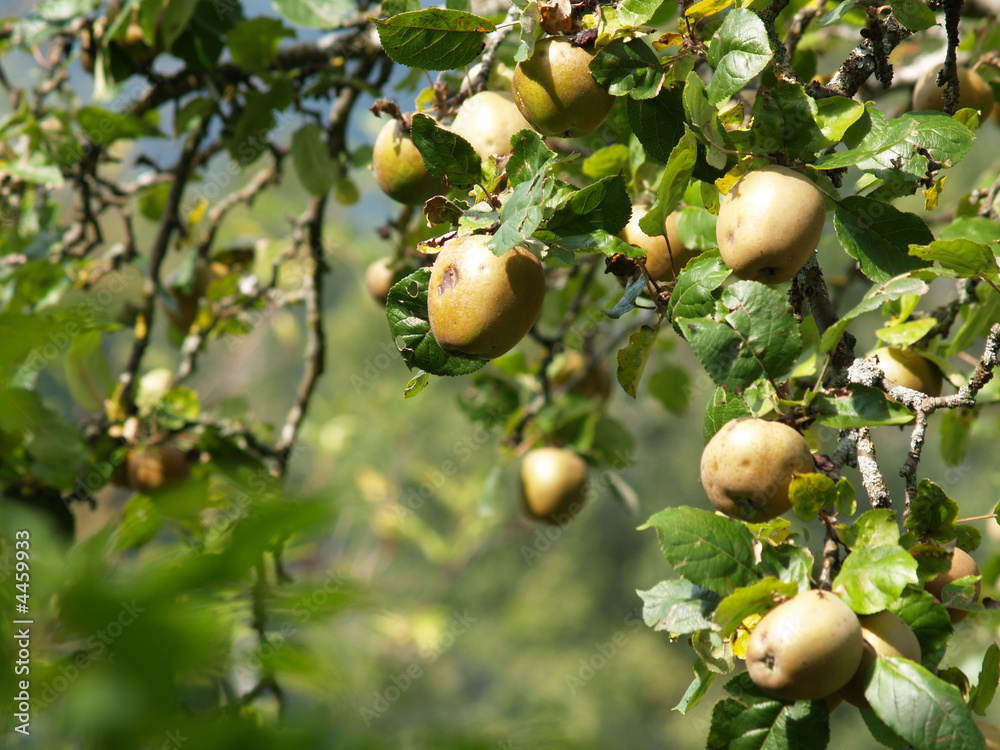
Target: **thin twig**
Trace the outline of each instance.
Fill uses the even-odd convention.
[[[992,378],[997,364],[1000,351],[1000,322],[991,328],[983,353],[968,384],[959,388],[955,395],[932,397],[918,391],[898,385],[887,379],[875,360],[856,360],[848,372],[849,381],[882,389],[893,399],[915,412],[915,424],[911,436],[909,453],[900,470],[900,476],[904,478],[906,485],[906,508],[904,513],[908,514],[911,502],[916,497],[917,481],[917,470],[925,438],[929,415],[942,408],[970,408],[975,406],[977,395]],[[861,447],[859,442],[859,469]]]
[[[150,251],[149,272],[142,291],[142,305],[133,344],[127,364],[120,378],[121,402],[126,415],[133,415],[138,411],[134,400],[133,386],[150,340],[152,325],[154,320],[157,291],[160,285],[160,270],[174,232],[180,225],[179,208],[198,148],[207,131],[208,121],[204,120],[187,140],[180,158],[173,171],[174,177],[159,228]]]
[[[873,509],[891,508],[891,502],[886,484],[877,463],[874,445],[871,438],[870,428],[866,427],[857,428],[856,448],[857,452],[857,465],[862,477],[862,482],[868,496]]]

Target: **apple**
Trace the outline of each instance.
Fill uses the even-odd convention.
[[[611,390],[611,376],[601,362],[597,362],[570,391],[574,394],[595,399],[602,402],[610,396]],[[552,377],[552,386],[557,387],[578,377],[590,364],[583,354],[576,350],[566,349],[562,364]]]
[[[857,616],[840,598],[830,592],[812,589],[800,593],[771,610],[759,621],[748,639],[746,655],[747,670],[753,682],[771,696],[788,700],[820,700],[843,688],[855,673],[862,658],[863,642],[861,626]]]
[[[132,489],[145,493],[155,492],[165,487],[182,483],[190,477],[190,462],[186,454],[169,441],[130,449],[126,455],[125,472],[128,484]]]
[[[721,201],[717,225],[717,241],[723,262],[738,277],[768,284],[780,283],[792,278],[816,250],[826,220],[826,209],[823,195],[813,182],[789,168],[773,165],[749,172],[738,181]]]
[[[976,719],[974,722],[981,732],[985,740],[987,750],[1000,750],[1000,727],[984,721]]]
[[[675,280],[676,276],[688,261],[699,254],[697,250],[688,249],[681,244],[677,231],[678,213],[672,212],[668,215],[664,223],[665,237],[661,235],[651,237],[643,232],[638,223],[649,210],[649,205],[638,204],[634,206],[630,221],[618,235],[621,239],[646,251],[646,268],[651,278],[658,282],[669,282]]]
[[[375,141],[372,158],[376,182],[384,193],[395,201],[408,205],[421,205],[436,195],[448,193],[448,187],[431,175],[425,167],[422,156],[399,121],[394,118],[384,124]]]
[[[531,125],[525,120],[514,101],[513,95],[490,91],[482,91],[465,100],[460,106],[452,123],[451,130],[462,137],[470,143],[484,161],[491,155],[506,156],[511,152],[511,138],[518,132],[525,129],[531,129]]]
[[[727,423],[712,438],[703,450],[700,467],[701,482],[713,506],[728,516],[756,523],[773,519],[790,509],[791,505],[788,495],[789,486],[796,473],[809,473],[815,471],[815,465],[807,442],[799,432],[784,424],[757,418],[740,418]]]
[[[390,257],[385,257],[371,263],[367,268],[365,274],[365,283],[370,296],[384,306],[386,303],[388,294],[393,284],[394,275],[391,266],[394,260]]]
[[[916,636],[910,626],[897,615],[887,610],[859,617],[864,642],[862,658],[858,669],[848,682],[839,692],[843,699],[862,710],[870,710],[870,706],[864,694],[870,680],[870,670],[879,656],[892,656],[904,658],[919,663],[921,659],[921,649]]]
[[[565,38],[548,37],[537,42],[530,58],[517,64],[514,71],[513,92],[518,109],[538,132],[546,136],[578,137],[591,134],[603,123],[615,101],[614,97],[598,84],[590,72],[589,65],[596,53],[575,45]]]
[[[933,363],[911,350],[889,347],[881,347],[872,354],[878,358],[879,364],[886,378],[897,384],[935,397],[941,395],[943,380],[941,372]]]
[[[587,464],[581,457],[568,449],[555,447],[543,447],[531,450],[524,456],[521,469],[521,498],[523,511],[530,517],[543,522],[555,525],[565,524],[582,509],[586,495]]]
[[[991,86],[975,71],[959,66],[957,71],[959,83],[959,94],[958,109],[968,108],[977,109],[985,120],[992,113],[994,102]],[[913,92],[912,111],[934,110],[943,112],[945,108],[945,87],[937,85],[937,77],[942,68],[932,67],[925,72],[916,83]]]
[[[428,313],[431,332],[443,350],[455,356],[471,359],[493,359],[512,349],[529,331],[540,315],[545,294],[545,275],[540,261],[525,245],[517,245],[498,257],[487,247],[488,235],[464,235],[445,241],[433,264],[428,291]]]
[[[947,584],[964,577],[971,575],[980,576],[980,570],[972,557],[962,549],[956,547],[953,551],[951,565],[948,571],[925,583],[924,588],[940,601],[943,589]],[[948,612],[952,623],[955,624],[965,619],[969,614],[968,610],[948,608]],[[976,581],[975,586],[975,597],[973,601],[978,601],[981,591],[981,581]]]

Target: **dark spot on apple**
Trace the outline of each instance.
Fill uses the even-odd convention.
[[[437,292],[439,296],[445,293],[445,291],[454,287],[459,283],[459,275],[458,268],[453,265],[449,265],[444,271],[441,283],[438,287]]]
[[[759,274],[760,279],[766,283],[776,277],[780,270],[776,267],[768,266],[760,269]]]

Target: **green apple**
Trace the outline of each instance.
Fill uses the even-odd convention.
[[[517,106],[525,118],[541,134],[547,136],[577,137],[591,134],[603,123],[616,99],[602,88],[592,76],[589,66],[596,53],[585,48],[574,46],[568,39],[549,37],[536,42],[532,56],[516,65],[514,74],[513,91]]]
[[[513,95],[490,91],[482,91],[465,100],[459,108],[451,126],[452,131],[467,140],[485,161],[490,155],[505,156],[511,152],[511,139],[518,132],[525,129],[531,129],[531,125],[525,120],[514,101]]]
[[[445,242],[433,265],[428,291],[428,312],[431,332],[443,350],[455,356],[472,359],[492,359],[509,351],[525,336],[539,317],[545,294],[545,275],[540,261],[525,245],[518,245],[498,257],[487,247],[488,235],[464,235]]]
[[[713,506],[726,515],[751,522],[760,523],[776,517],[790,509],[789,486],[796,473],[815,472],[815,465],[807,442],[799,432],[781,423],[755,418],[741,418],[729,422],[716,433],[703,450],[700,467],[701,482]]]
[[[989,117],[993,110],[994,98],[990,85],[975,71],[959,66],[957,71],[959,83],[959,94],[958,109],[971,108],[979,111],[983,120]],[[941,68],[935,66],[927,70],[918,80],[913,90],[912,111],[934,110],[943,112],[945,108],[944,87],[937,84],[937,78]]]
[[[823,196],[814,183],[791,169],[780,166],[768,166],[749,172],[738,180],[721,202],[717,225],[717,243],[724,263],[738,277],[770,284],[788,281],[796,274],[816,250],[825,223],[826,209]]]
[[[638,204],[633,207],[631,219],[618,236],[625,241],[646,251],[646,268],[653,281],[664,282],[672,282],[687,262],[698,255],[698,251],[687,248],[681,243],[677,232],[678,216],[677,212],[671,212],[666,218],[664,224],[665,235],[650,236],[644,233],[638,225],[649,209],[648,205]]]
[[[586,495],[587,464],[581,457],[568,449],[555,447],[535,448],[524,456],[521,469],[521,490],[522,508],[529,517],[551,524],[561,525],[567,522],[582,509]]]
[[[449,192],[447,186],[432,176],[425,167],[422,156],[399,121],[394,119],[385,123],[375,141],[372,158],[375,178],[378,185],[385,194],[397,202],[409,205],[423,204],[432,197]]]
[[[840,690],[856,672],[862,657],[863,641],[860,622],[849,606],[830,591],[809,590],[798,594],[770,611],[759,621],[748,639],[746,657],[747,670],[753,682],[770,695],[787,700],[820,700]]]

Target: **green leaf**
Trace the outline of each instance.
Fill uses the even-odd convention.
[[[838,591],[843,587],[842,599],[858,614],[873,614],[887,608],[889,604],[896,600],[907,585],[918,583],[916,560],[905,550],[896,545],[856,547],[847,557],[833,583],[833,589]]]
[[[561,237],[544,238],[547,244],[563,248],[573,253],[578,252],[599,252],[609,257],[616,254],[620,254],[635,258],[643,256],[644,251],[626,242],[615,235],[609,234],[602,230],[594,230],[588,234],[572,235]],[[642,284],[637,292],[642,293]]]
[[[410,369],[418,369],[435,375],[454,376],[469,374],[485,366],[485,361],[466,360],[450,356],[442,350],[430,332],[430,326],[427,320],[427,293],[431,269],[421,268],[398,282],[390,290],[387,302],[386,313],[392,335],[397,349]]]
[[[720,600],[719,596],[710,591],[685,580],[681,579],[661,582],[648,591],[636,591],[643,601],[643,619],[645,624],[657,631],[664,631],[673,635],[692,633],[712,627],[711,616]]]
[[[393,61],[409,67],[427,70],[451,70],[465,66],[477,58],[483,49],[485,34],[495,30],[495,25],[487,19],[466,12],[435,8],[404,13],[386,19],[373,19],[385,52]]]
[[[295,38],[295,32],[284,25],[280,19],[263,17],[259,17],[239,21],[226,34],[227,43],[234,62],[249,72],[263,72],[276,62],[279,44],[283,38]]]
[[[663,3],[663,0],[623,0],[618,5],[617,12],[619,21],[624,25],[636,27],[644,25],[650,20]]]
[[[251,90],[246,93],[246,105],[238,119],[232,135],[227,141],[226,145],[232,158],[244,167],[259,158],[265,152],[267,138],[276,127],[275,111],[284,111],[291,104],[294,92],[289,81],[285,78],[275,78],[270,88],[263,91]]]
[[[668,308],[671,320],[706,317],[712,313],[721,294],[718,290],[731,273],[722,261],[718,251],[714,250],[702,254],[688,263],[679,275],[668,304]]]
[[[712,630],[703,630],[695,633],[690,637],[690,644],[697,657],[702,660],[706,668],[720,674],[727,674],[733,671],[736,661],[731,642],[727,639],[723,639],[718,633]]]
[[[422,371],[412,378],[408,382],[404,388],[404,399],[408,399],[414,397],[424,390],[430,381],[430,374]]]
[[[919,586],[908,586],[901,597],[890,604],[888,608],[906,622],[914,632],[921,647],[921,663],[928,669],[935,669],[945,653],[953,632],[953,627],[947,610],[928,592]]]
[[[830,169],[854,165],[890,183],[901,184],[900,195],[913,191],[929,169],[929,159],[950,167],[965,156],[974,141],[974,132],[947,114],[932,112],[905,115],[888,121],[877,109],[871,108],[866,113],[870,127],[858,145],[850,150],[818,158],[814,166],[821,169]]]
[[[871,679],[865,694],[874,712],[891,730],[918,750],[985,750],[986,746],[959,689],[935,676],[925,668],[908,660],[891,656],[884,656],[876,660]]]
[[[600,149],[584,160],[582,167],[584,175],[595,180],[614,175],[629,168],[630,162],[630,154],[628,146],[621,144],[614,144]]]
[[[308,192],[318,196],[325,195],[333,186],[336,181],[337,171],[323,139],[323,129],[316,123],[307,123],[293,134],[291,146],[292,160],[300,180]]]
[[[615,234],[623,229],[628,222],[631,214],[631,203],[623,175],[619,174],[614,176],[604,178],[580,190],[573,192],[569,197],[555,212],[545,225],[547,229],[558,234],[570,234],[577,235],[600,229],[610,234]]]
[[[913,421],[913,414],[905,407],[889,399],[881,389],[857,384],[850,384],[844,388],[823,391],[817,395],[813,402],[814,407],[820,415],[820,423],[836,429],[853,429],[858,427],[907,424]]]
[[[875,740],[880,744],[893,750],[904,750],[911,747],[907,741],[899,737],[887,726],[870,710],[860,710],[861,716]],[[847,2],[852,2],[855,0],[847,0]]]
[[[751,416],[752,412],[743,397],[723,386],[718,386],[714,391],[705,413],[703,425],[703,436],[706,444],[725,424],[734,419],[747,416]]]
[[[143,137],[164,137],[157,128],[144,118],[137,117],[124,112],[114,112],[95,106],[88,106],[80,109],[77,118],[84,133],[92,142],[106,147],[120,139],[135,139]]]
[[[297,26],[303,26],[311,28],[334,28],[340,25],[350,16],[357,11],[357,6],[349,0],[272,0],[275,10],[291,23]]]
[[[843,0],[834,8],[823,16],[820,20],[816,22],[817,26],[822,28],[837,23],[853,8],[859,6],[858,0]]]
[[[599,52],[589,66],[593,78],[613,96],[628,96],[634,99],[649,99],[656,96],[663,77],[663,69],[655,53],[643,38],[635,38],[628,41],[617,39]]]
[[[908,255],[909,245],[931,243],[933,235],[922,219],[914,214],[905,213],[886,203],[859,196],[850,196],[839,203],[834,214],[834,226],[839,240],[849,255],[859,261],[862,273],[876,283],[884,284],[894,277],[921,267],[927,263]]]
[[[762,20],[750,10],[735,9],[729,13],[711,43],[708,53],[708,62],[715,69],[707,89],[708,99],[712,105],[716,106],[739,91],[768,65],[772,56],[766,29]]]
[[[810,142],[809,146],[814,152],[824,148],[828,148],[840,143],[849,128],[861,119],[865,111],[864,105],[857,101],[844,97],[836,96],[815,101],[816,109],[814,116],[820,131],[819,137]]]
[[[919,0],[891,0],[891,7],[896,20],[903,26],[914,31],[922,31],[937,25],[935,14],[927,5]]]
[[[707,693],[713,684],[716,673],[709,670],[699,658],[693,666],[695,677],[677,705],[673,709],[685,716],[688,711],[696,706]]]
[[[807,522],[813,520],[820,511],[835,505],[838,495],[836,484],[828,477],[816,472],[794,477],[789,485],[789,495],[795,515],[802,520]]]
[[[935,318],[927,317],[896,324],[876,330],[875,333],[879,340],[890,346],[905,348],[923,338],[938,322]]]
[[[653,327],[644,325],[637,331],[630,335],[628,344],[617,353],[617,380],[627,394],[635,398],[640,380],[657,335],[659,326]]]
[[[730,386],[736,389],[746,388],[761,377],[776,380],[788,375],[802,348],[801,335],[785,295],[776,290],[754,281],[739,281],[723,291],[720,302],[726,311],[723,322],[708,318],[677,320],[677,325],[699,359],[717,384]]]
[[[525,129],[520,131],[516,134],[506,169],[506,173],[510,182],[514,186],[524,182],[533,180],[537,175],[544,173],[545,169],[556,159],[557,155],[546,146],[543,139],[537,132]]]
[[[940,423],[941,434],[940,447],[942,457],[948,466],[959,466],[964,462],[968,449],[972,424],[971,414],[964,410],[954,409],[945,411]]]
[[[964,239],[974,242],[987,244],[1000,241],[1000,223],[984,217],[976,216],[964,216],[955,219],[949,224],[941,229],[937,237],[942,240],[949,240]]]
[[[804,87],[800,84],[791,84],[780,81],[769,91],[762,91],[755,99],[753,107],[753,124],[752,131],[758,148],[764,153],[783,152],[790,158],[796,159],[815,152],[810,145],[824,140],[816,121],[818,108],[815,100],[806,94]]]
[[[162,526],[163,518],[155,503],[145,494],[134,494],[122,512],[121,519],[115,527],[111,536],[111,544],[115,550],[120,550],[142,547],[154,538]]]
[[[691,249],[703,251],[716,247],[716,231],[717,217],[704,208],[694,207],[682,208],[678,213],[677,228],[678,238],[683,246]]]
[[[724,686],[735,697],[719,701],[714,708],[707,743],[707,750],[792,750],[798,748],[808,748],[812,750],[825,750],[829,741],[829,712],[823,701],[800,701],[793,703],[779,700],[767,695],[751,681],[748,674],[742,672]]]
[[[648,157],[661,163],[667,163],[672,150],[680,140],[685,131],[685,115],[682,90],[678,88],[664,88],[654,98],[641,100],[628,98],[626,110],[629,126],[642,145]]]
[[[984,655],[977,683],[972,689],[969,696],[969,705],[974,712],[983,715],[992,702],[1000,681],[1000,648],[996,643],[992,643]]]
[[[511,248],[523,242],[525,237],[532,235],[539,227],[543,219],[543,208],[554,181],[544,179],[544,175],[540,172],[530,181],[517,184],[503,206],[499,215],[500,229],[488,240],[488,246],[495,255],[499,256]]]
[[[814,559],[808,548],[787,544],[782,544],[775,546],[769,543],[763,543],[761,551],[761,572],[770,572],[776,575],[782,582],[794,585],[795,589],[794,593],[805,591],[810,588],[810,579],[813,567]]]
[[[640,529],[652,528],[656,530],[661,549],[666,559],[678,573],[688,580],[722,596],[727,596],[740,587],[748,585],[758,580],[757,565],[754,557],[752,536],[744,524],[701,509],[685,506],[665,509],[650,518]]]
[[[798,586],[792,582],[783,582],[774,577],[768,576],[751,585],[739,589],[723,599],[716,607],[713,618],[723,637],[728,637],[738,628],[746,617],[755,614],[763,614],[783,600],[791,597],[798,593]]]
[[[658,187],[657,200],[639,222],[640,229],[649,236],[663,235],[666,218],[677,206],[684,194],[693,173],[698,153],[697,142],[692,132],[685,125],[685,132],[681,139],[671,152]]]
[[[870,288],[859,303],[844,315],[825,332],[821,340],[821,351],[830,351],[835,347],[842,333],[854,319],[863,314],[881,308],[885,302],[894,301],[906,296],[920,296],[925,294],[931,289],[924,279],[916,275],[895,278],[881,285]]]
[[[482,180],[481,157],[465,139],[450,131],[438,126],[434,119],[422,114],[415,114],[412,119],[411,128],[411,140],[420,152],[426,167],[433,177],[442,180],[446,177],[452,186],[465,191]]]
[[[66,353],[64,364],[67,386],[73,398],[82,408],[93,411],[100,411],[104,409],[104,400],[110,396],[116,381],[101,348],[101,332],[96,329],[75,335]]]
[[[949,497],[939,485],[925,478],[918,483],[916,496],[911,503],[910,513],[904,521],[904,527],[920,538],[945,543],[955,539],[955,522],[959,515],[959,507],[956,501]]]
[[[899,542],[900,534],[895,514],[891,509],[873,509],[862,514],[851,526],[844,527],[840,537],[849,550],[862,547],[893,546]]]
[[[953,240],[936,240],[926,245],[910,245],[909,250],[910,255],[931,262],[936,262],[959,278],[981,277],[985,279],[996,280],[1000,273],[996,258],[992,249],[989,245],[966,239],[955,239]]]

